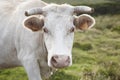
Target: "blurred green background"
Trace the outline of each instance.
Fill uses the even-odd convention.
[[[73,64],[71,67],[63,69],[58,70],[54,75],[50,77],[50,80],[120,80],[120,0],[42,0],[49,3],[56,3],[60,4],[63,3],[67,3],[73,5],[85,5],[90,6],[95,8],[95,13],[91,14],[96,20],[96,24],[93,28],[88,31],[82,32],[77,32],[75,33],[75,37],[73,49]],[[1,70],[0,71],[0,80],[26,80],[28,79],[26,74],[23,68],[21,67],[17,68],[11,69]]]

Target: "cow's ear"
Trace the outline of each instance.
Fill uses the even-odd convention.
[[[44,25],[44,20],[42,19],[40,19],[36,17],[28,17],[28,18],[24,20],[24,26],[28,28],[33,31],[37,31],[41,30]]]
[[[83,14],[77,17],[75,17],[74,22],[75,27],[78,29],[82,30],[86,30],[94,26],[95,24],[95,19],[89,15],[85,14]]]

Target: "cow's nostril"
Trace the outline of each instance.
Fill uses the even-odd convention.
[[[53,63],[57,63],[58,56],[53,56],[51,60]]]

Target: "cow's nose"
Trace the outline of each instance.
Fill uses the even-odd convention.
[[[69,66],[70,62],[70,57],[69,56],[59,55],[60,56],[56,55],[51,58],[51,63],[53,67],[58,68],[63,68]]]

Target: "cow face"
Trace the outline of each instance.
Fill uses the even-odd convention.
[[[74,37],[74,30],[77,29],[82,30],[86,30],[90,28],[95,24],[95,19],[90,16],[86,14],[83,14],[79,16],[73,16],[73,7],[69,5],[49,5],[44,8],[45,15],[44,13],[44,18],[36,17],[31,16],[27,18],[24,22],[25,27],[26,27],[30,29],[35,32],[36,31],[43,31],[44,39],[45,43],[48,53],[48,64],[50,67],[61,68],[69,66],[72,64],[72,53],[71,55],[73,43]]]

